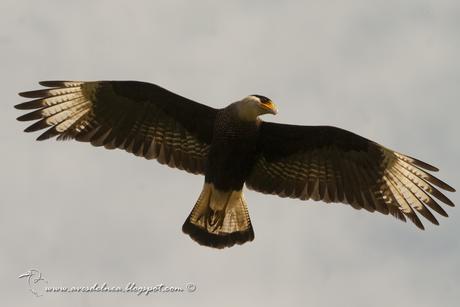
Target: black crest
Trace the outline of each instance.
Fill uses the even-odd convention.
[[[254,96],[258,98],[259,98],[262,103],[267,103],[271,101],[270,99],[264,96],[258,95],[251,95]]]

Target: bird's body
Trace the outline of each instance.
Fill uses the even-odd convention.
[[[263,96],[251,95],[222,109],[215,109],[182,97],[153,84],[131,81],[99,81],[93,82],[59,81],[40,82],[49,89],[20,93],[21,96],[35,99],[18,105],[17,109],[37,109],[17,118],[21,121],[37,120],[27,128],[27,132],[48,128],[37,140],[43,140],[56,136],[59,140],[74,139],[110,149],[119,148],[148,159],[155,159],[163,164],[195,174],[204,174],[204,187],[195,205],[183,226],[183,231],[200,244],[220,248],[241,244],[254,239],[254,234],[243,194],[244,185],[253,190],[278,196],[348,204],[357,209],[390,214],[403,221],[408,217],[420,230],[424,228],[416,212],[435,224],[439,224],[430,209],[443,216],[448,215],[435,199],[449,206],[455,206],[438,188],[454,192],[453,188],[432,175],[427,171],[438,171],[435,167],[416,159],[389,149],[363,137],[339,128],[327,126],[298,126],[264,122],[258,116],[265,114],[276,114],[276,109],[271,100]]]
[[[233,104],[218,111],[216,117],[214,131],[209,153],[206,163],[205,174],[205,184],[201,195],[191,215],[184,224],[183,231],[191,235],[193,239],[202,244],[206,244],[216,247],[222,247],[254,239],[254,235],[250,221],[246,203],[242,194],[243,186],[256,162],[258,136],[260,123],[257,119],[244,119],[239,116],[236,108]],[[221,235],[228,232],[229,236]]]
[[[206,182],[212,182],[216,188],[224,190],[241,190],[256,159],[257,143],[259,128],[259,122],[255,120],[244,120],[239,117],[235,109],[232,105],[217,112],[214,131],[216,132],[213,137],[207,162],[205,178]]]

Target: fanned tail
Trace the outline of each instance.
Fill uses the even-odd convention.
[[[254,240],[254,234],[247,207],[242,191],[221,191],[215,188],[212,183],[205,183],[202,191],[198,200],[189,216],[183,225],[182,230],[201,245],[217,248],[231,247],[236,244],[241,244]]]

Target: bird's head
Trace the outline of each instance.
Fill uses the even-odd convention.
[[[270,114],[277,115],[277,108],[275,104],[268,98],[264,96],[258,95],[250,95],[241,100],[236,103],[240,117],[246,120],[255,120],[258,116],[266,114]]]

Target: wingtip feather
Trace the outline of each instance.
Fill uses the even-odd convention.
[[[59,87],[64,86],[66,82],[70,82],[69,81],[55,80],[49,80],[45,81],[40,81],[38,82],[40,86],[41,85],[47,87]]]

